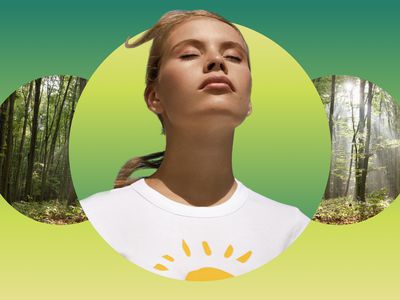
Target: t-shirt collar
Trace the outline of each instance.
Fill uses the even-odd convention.
[[[178,215],[190,217],[205,217],[203,218],[224,216],[232,213],[238,210],[244,204],[247,199],[247,188],[240,182],[236,178],[235,180],[237,184],[235,191],[229,199],[218,205],[206,207],[200,207],[183,204],[170,199],[149,186],[145,181],[143,177],[130,186],[141,196],[148,201],[160,208],[171,213]]]

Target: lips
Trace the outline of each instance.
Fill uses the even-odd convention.
[[[226,84],[229,86],[232,91],[235,91],[235,89],[232,83],[227,77],[223,76],[213,76],[209,77],[205,80],[202,83],[199,87],[199,89],[203,89],[208,85],[215,84],[217,85],[213,86],[216,88],[220,87],[216,84]]]

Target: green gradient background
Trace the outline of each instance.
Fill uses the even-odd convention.
[[[275,260],[262,268],[237,278],[220,282],[194,283],[175,281],[142,270],[129,262],[110,248],[87,222],[65,227],[38,223],[21,215],[0,198],[0,296],[6,299],[112,299],[144,298],[149,299],[215,299],[225,297],[231,299],[350,299],[396,299],[400,291],[398,284],[400,265],[400,203],[398,199],[381,214],[363,223],[339,227],[312,223],[293,246]],[[165,11],[178,8],[192,9],[201,7],[218,12],[234,22],[261,32],[279,44],[295,57],[312,78],[333,74],[346,74],[369,79],[400,100],[399,72],[400,66],[399,5],[386,1],[354,1],[350,3],[340,0],[324,4],[320,1],[295,2],[283,1],[272,4],[260,4],[254,1],[246,1],[246,5],[225,1],[212,5],[209,0],[191,4],[181,1],[171,1],[167,4],[135,4],[131,1],[113,1],[106,4],[92,4],[74,0],[59,4],[48,0],[40,3],[21,2],[1,4],[0,12],[0,99],[4,99],[19,86],[35,78],[52,74],[69,74],[89,78],[102,60],[128,36],[146,29]],[[316,128],[326,125],[315,124]]]
[[[253,112],[236,130],[233,150],[233,163],[235,176],[246,185],[257,192],[278,201],[298,207],[311,218],[318,207],[328,178],[330,155],[330,144],[328,124],[325,111],[318,94],[308,76],[295,60],[285,51],[266,37],[252,30],[239,26],[249,46],[251,55],[253,86],[251,95]],[[127,49],[122,45],[103,61],[90,79],[77,105],[71,130],[70,145],[70,164],[75,188],[80,199],[101,191],[112,189],[112,185],[122,165],[130,158],[165,150],[165,137],[160,135],[161,126],[157,117],[148,110],[143,99],[144,77],[150,43],[134,49]]]

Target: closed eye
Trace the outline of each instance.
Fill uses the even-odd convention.
[[[186,60],[192,59],[198,56],[197,54],[183,54],[185,55],[181,55],[180,58]]]
[[[232,60],[236,62],[240,62],[243,60],[239,57],[230,55],[228,55],[224,57],[230,60]]]

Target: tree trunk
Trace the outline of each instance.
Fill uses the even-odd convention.
[[[52,165],[54,159],[54,155],[55,149],[60,127],[60,123],[63,109],[67,96],[69,88],[72,78],[72,76],[70,76],[63,96],[63,99],[59,108],[57,118],[56,116],[55,125],[55,129],[53,133],[52,139],[49,151],[49,157],[47,165],[47,175]],[[46,186],[47,176],[45,176],[43,182],[43,186]],[[61,89],[59,92],[62,93]]]
[[[348,196],[350,183],[352,172],[353,159],[354,153],[354,146],[355,142],[354,137],[351,146],[350,159],[349,166],[348,177],[346,183],[345,197],[346,196]]]
[[[357,135],[359,127],[359,123],[356,127],[356,125],[354,113],[354,108],[353,97],[352,95],[350,101],[351,113],[352,127],[353,133],[351,143],[350,161],[349,166],[348,176],[347,180],[346,187],[345,195],[348,196],[351,177],[352,173],[352,169],[354,158],[357,158],[358,152],[357,139]],[[357,161],[356,159],[355,166]]]
[[[28,200],[33,197],[32,192],[32,183],[33,169],[35,158],[36,142],[37,138],[38,122],[39,112],[40,100],[41,78],[35,80],[35,89],[34,108],[34,112],[32,122],[32,130],[31,135],[30,148],[28,156],[28,163],[26,177],[26,181],[24,198]]]
[[[5,154],[5,141],[6,135],[7,115],[9,101],[6,100],[0,107],[0,193],[2,193],[3,187],[1,183],[3,179],[3,165]]]
[[[2,177],[2,194],[8,202],[13,202],[13,199],[11,199],[10,182],[12,172],[11,171],[11,166],[13,150],[13,133],[14,103],[16,95],[16,92],[13,92],[10,96],[7,101],[9,101],[8,114],[6,146],[5,158],[3,168]]]
[[[364,137],[365,119],[365,87],[366,81],[361,79],[360,84],[360,102],[359,113],[358,136],[357,142],[358,148],[356,155],[356,167],[355,172],[356,176],[355,181],[356,181],[355,186],[355,197],[357,201],[365,202],[365,192],[362,187],[362,177],[363,165],[364,167],[363,161],[365,153],[364,149],[365,145]]]
[[[330,105],[329,120],[329,124],[331,143],[331,153],[333,148],[334,143],[333,139],[334,133],[333,134],[334,128],[333,123],[335,103],[335,93],[336,77],[334,74],[331,79],[331,86]],[[333,154],[331,157],[329,174],[328,177],[328,181],[325,189],[324,198],[327,199],[331,198],[331,192],[333,165]]]
[[[30,99],[32,94],[33,88],[33,81],[30,82],[29,90],[28,94],[24,100],[24,121],[23,125],[21,138],[18,151],[17,168],[16,167],[15,184],[14,199],[17,201],[21,200],[20,199],[20,176],[21,166],[23,158],[23,149],[25,141],[26,134],[26,130],[28,119],[28,115],[30,103]]]
[[[367,103],[367,107],[366,126],[367,124],[366,136],[363,155],[362,162],[361,176],[359,192],[360,194],[360,201],[365,202],[366,200],[366,181],[368,170],[368,166],[370,154],[370,150],[371,128],[371,114],[373,94],[373,84],[370,82],[368,82],[369,88],[368,87]]]
[[[79,96],[81,95],[87,83],[87,80],[82,78],[79,78]]]
[[[56,102],[52,120],[51,125],[49,125],[50,105],[52,92],[53,90],[53,83],[50,88],[48,86],[47,93],[46,118],[46,120],[45,125],[46,123],[44,138],[44,142],[43,149],[44,147],[43,162],[43,168],[41,180],[41,199],[44,200],[48,200],[46,196],[46,187],[45,185],[47,180],[48,164],[47,166],[48,156],[48,143],[51,133],[51,129],[53,125],[57,110],[58,104],[58,102],[60,98],[60,92],[58,94],[57,100]],[[63,85],[63,78],[61,75],[60,80],[60,90],[61,92]]]

